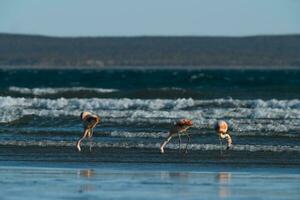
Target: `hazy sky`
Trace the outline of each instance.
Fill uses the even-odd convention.
[[[229,35],[233,36],[267,34],[300,33],[300,0],[0,0],[0,32],[37,34],[61,36],[113,36],[158,35]]]

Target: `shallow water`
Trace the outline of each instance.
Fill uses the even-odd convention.
[[[250,168],[245,172],[235,169],[229,169],[229,171],[220,171],[220,169],[201,168],[197,170],[182,170],[177,166],[172,166],[171,170],[161,170],[165,167],[158,169],[140,168],[135,165],[118,166],[114,165],[99,166],[96,168],[76,168],[14,167],[1,167],[0,172],[2,175],[0,185],[1,186],[0,195],[11,199],[83,199],[90,198],[113,199],[202,199],[298,199],[300,194],[299,185],[300,176],[295,171],[281,170],[274,171],[263,169],[254,170]]]

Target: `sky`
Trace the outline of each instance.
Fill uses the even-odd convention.
[[[46,0],[0,0],[0,33],[16,33],[33,34],[55,36],[151,36],[155,35],[172,36],[185,36],[189,35],[198,36],[238,36],[280,34],[295,34],[300,33],[300,0]]]

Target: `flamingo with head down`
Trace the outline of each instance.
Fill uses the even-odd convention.
[[[164,153],[164,148],[168,143],[171,139],[172,137],[177,136],[178,136],[179,140],[179,152],[181,149],[181,135],[186,135],[188,138],[188,143],[186,144],[185,153],[187,153],[188,144],[190,143],[190,137],[188,133],[186,132],[193,124],[192,120],[186,119],[182,119],[178,121],[170,128],[169,133],[166,140],[161,144],[160,148],[160,152],[163,153]]]
[[[218,121],[215,125],[215,130],[217,133],[219,137],[221,145],[222,143],[222,139],[225,139],[227,143],[227,149],[226,147],[227,151],[232,145],[232,139],[230,135],[228,133],[228,126],[226,122],[222,120]]]
[[[76,146],[78,150],[78,151],[82,151],[81,150],[80,144],[82,140],[86,137],[89,137],[87,138],[91,139],[93,133],[93,129],[100,121],[100,117],[98,115],[90,113],[90,112],[85,111],[81,113],[80,118],[82,120],[84,128],[82,137],[77,141]],[[90,149],[91,151],[91,147],[90,145]]]

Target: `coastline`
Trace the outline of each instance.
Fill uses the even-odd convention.
[[[128,173],[132,172],[137,173],[144,173],[159,172],[166,171],[171,172],[212,173],[222,172],[223,171],[235,173],[266,173],[291,174],[300,175],[300,170],[298,166],[281,166],[275,165],[271,166],[265,165],[240,165],[208,164],[174,163],[159,163],[119,162],[101,162],[103,163],[91,162],[84,163],[78,162],[52,162],[30,161],[0,161],[0,171],[4,169],[63,169],[67,170],[78,169],[91,169],[101,171],[112,172],[116,172],[123,171]]]

